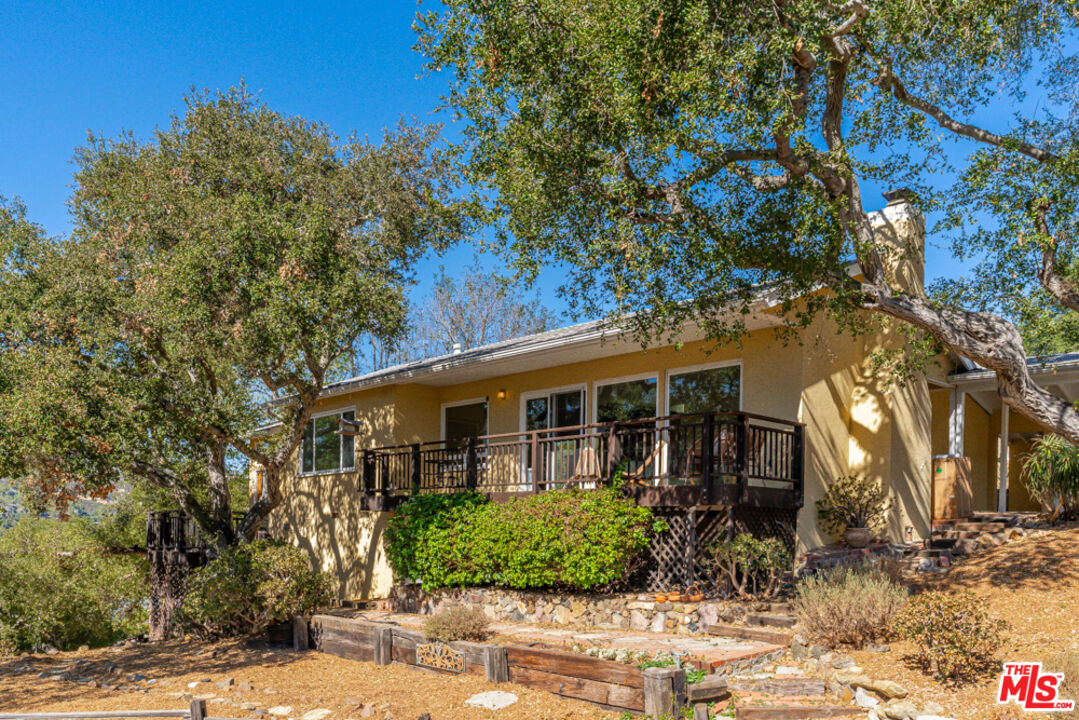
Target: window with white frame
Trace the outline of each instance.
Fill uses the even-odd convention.
[[[337,434],[341,418],[354,422],[356,413],[352,410],[319,415],[311,419],[306,426],[301,447],[300,469],[301,473],[312,473],[351,470],[355,468],[354,437]]]
[[[600,423],[635,420],[657,416],[658,385],[657,376],[649,376],[609,381],[597,382],[595,394],[595,421]]]
[[[670,372],[668,382],[668,411],[670,415],[684,415],[709,412],[734,412],[740,410],[741,402],[741,364],[725,364],[725,365],[687,369]]]

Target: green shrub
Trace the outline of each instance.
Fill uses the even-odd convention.
[[[885,572],[872,565],[860,566],[842,566],[828,572],[806,578],[798,583],[792,607],[801,624],[804,633],[811,639],[831,647],[848,645],[860,648],[867,643],[885,639],[890,631],[890,624],[907,603],[908,597],[906,589],[892,581]]]
[[[61,649],[73,649],[83,644],[100,646],[145,632],[147,627],[148,569],[144,555],[112,555],[97,539],[92,524],[82,519],[66,521],[35,517],[25,517],[0,534],[0,654],[16,651],[29,651],[49,644]]]
[[[209,637],[262,633],[270,626],[286,620],[293,614],[309,614],[330,602],[329,580],[320,573],[311,570],[306,556],[299,549],[284,543],[261,540],[235,546],[190,575],[187,581],[178,619],[179,626],[200,636]]]
[[[778,592],[780,576],[791,567],[792,557],[786,547],[776,538],[757,539],[747,534],[740,534],[731,541],[719,543],[710,548],[709,553],[713,568],[717,575],[717,582],[729,580],[733,592],[740,597],[771,598]]]
[[[917,646],[916,658],[933,676],[942,679],[955,679],[974,676],[999,668],[996,656],[1007,624],[990,616],[976,597],[968,591],[956,594],[947,594],[936,591],[929,591],[916,596],[896,619],[895,628],[899,635],[913,642]]]
[[[651,534],[658,528],[647,508],[639,507],[613,489],[554,491],[498,503],[486,503],[473,496],[419,496],[408,501],[391,523],[387,534],[388,558],[398,578],[420,580],[425,590],[454,586],[492,585],[519,589],[561,587],[585,590],[607,585],[625,577],[639,553],[648,544]]]
[[[447,607],[425,619],[423,629],[425,637],[429,640],[434,641],[449,642],[459,640],[482,641],[488,637],[488,619],[482,610],[469,608],[455,605]]]
[[[1022,479],[1032,497],[1053,509],[1050,521],[1077,519],[1079,515],[1079,449],[1059,435],[1049,434],[1036,441],[1023,461]]]
[[[880,484],[867,478],[852,475],[839,478],[829,486],[824,496],[816,502],[819,521],[827,531],[838,537],[848,528],[868,528],[876,532],[883,528],[890,502],[887,489]]]

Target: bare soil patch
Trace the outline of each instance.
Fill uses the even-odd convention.
[[[482,677],[434,674],[398,665],[383,666],[346,660],[318,652],[301,653],[232,641],[212,645],[176,642],[45,656],[25,656],[0,662],[0,710],[37,712],[184,708],[189,703],[182,695],[215,695],[207,704],[211,715],[242,718],[256,716],[251,707],[291,706],[289,717],[298,718],[310,709],[323,708],[333,711],[327,720],[369,719],[376,720],[413,720],[423,713],[430,713],[433,720],[468,720],[496,717],[500,720],[591,719],[613,720],[617,715],[587,704],[511,684],[489,685]],[[516,704],[497,712],[466,706],[464,701],[474,694],[496,688],[514,693],[520,698]],[[112,690],[90,687],[88,682],[37,676],[65,669],[72,676],[120,686]],[[232,687],[220,688],[216,683],[234,680]],[[115,664],[120,672],[108,672],[109,663]],[[131,680],[138,673],[146,679]]]

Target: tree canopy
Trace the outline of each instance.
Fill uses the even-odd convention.
[[[1022,336],[1011,321],[1025,301],[1069,312],[1079,311],[1079,273],[1075,249],[1079,172],[1077,95],[1079,11],[1074,0],[855,0],[831,3],[817,0],[588,0],[450,0],[418,17],[419,47],[429,57],[429,68],[453,74],[447,101],[468,123],[459,151],[521,269],[533,270],[554,259],[570,268],[566,288],[586,310],[631,311],[635,330],[647,338],[695,319],[718,341],[738,338],[756,287],[766,282],[788,299],[822,287],[805,305],[787,304],[789,323],[796,328],[824,310],[856,329],[866,310],[899,320],[949,349],[996,371],[1002,396],[1014,408],[1079,443],[1079,416],[1069,402],[1038,387],[1029,376]],[[863,187],[909,188],[919,208],[940,214],[939,237],[953,240],[957,253],[980,264],[965,280],[938,288],[933,296],[892,284],[886,274],[887,250],[873,234]],[[858,281],[845,271],[852,257],[862,268]],[[953,187],[936,187],[942,172],[956,178]]]
[[[30,479],[56,497],[106,492],[121,479],[161,486],[224,545],[235,540],[227,480],[229,465],[249,460],[263,467],[263,493],[250,505],[238,534],[248,538],[278,501],[281,472],[294,454],[331,365],[364,333],[391,340],[402,332],[406,308],[403,294],[419,254],[455,241],[466,231],[466,215],[453,197],[446,164],[438,149],[438,128],[401,126],[377,143],[355,138],[342,142],[325,126],[273,111],[241,88],[188,97],[185,111],[145,143],[128,134],[112,139],[92,137],[77,153],[71,237],[50,239],[27,219],[23,206],[9,202],[0,207],[0,322],[0,474]],[[256,434],[260,426],[274,426],[269,434]]]

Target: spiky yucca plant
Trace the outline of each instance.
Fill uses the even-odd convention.
[[[1021,477],[1031,495],[1051,509],[1050,522],[1079,518],[1079,449],[1060,435],[1048,434],[1036,441],[1025,457]]]

